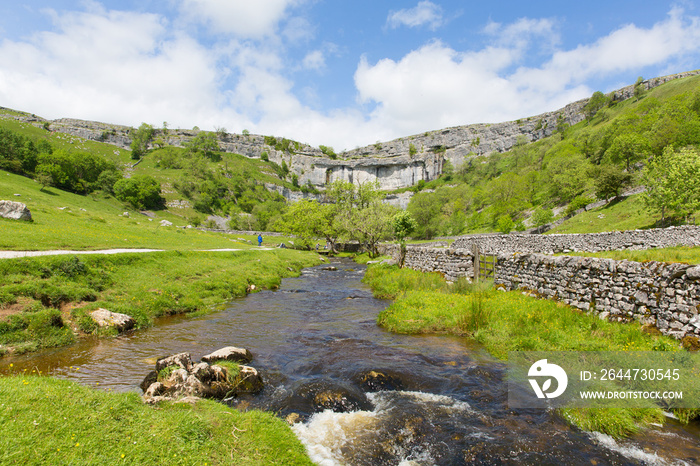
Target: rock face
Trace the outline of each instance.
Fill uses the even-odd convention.
[[[194,363],[189,353],[182,353],[159,359],[156,363],[155,370],[147,374],[140,386],[144,392],[143,397],[144,401],[150,404],[165,400],[173,400],[205,398],[222,399],[248,393],[257,393],[263,389],[263,381],[259,372],[253,367],[241,365],[238,372],[234,373],[227,367],[215,363],[216,361],[233,360],[228,358],[250,355],[248,350],[228,346],[212,353],[206,358],[213,363],[205,362]]]
[[[110,311],[106,309],[100,308],[90,314],[94,321],[101,327],[115,327],[120,333],[134,328],[136,322],[132,317],[124,314],[116,313]]]
[[[583,99],[558,110],[514,121],[492,124],[476,124],[447,128],[366,146],[342,153],[336,158],[330,158],[319,149],[308,145],[260,135],[240,134],[217,134],[220,150],[253,158],[265,157],[278,164],[285,163],[299,178],[299,183],[303,185],[309,183],[319,189],[336,180],[343,180],[353,182],[378,181],[382,190],[390,190],[411,186],[422,180],[429,181],[442,174],[445,161],[450,161],[454,167],[470,163],[473,158],[510,150],[516,143],[536,141],[552,134],[563,124],[573,125],[584,119],[583,108],[589,99]],[[47,121],[33,116],[7,115],[40,126],[48,123],[51,130],[111,144],[128,150],[131,142],[130,127],[71,119]],[[199,134],[198,130],[159,130],[155,133],[165,144],[182,147]],[[643,81],[643,87],[650,89],[669,81],[696,75],[698,70]],[[306,194],[275,185],[267,185],[268,189],[276,191],[289,199],[314,198],[314,194]],[[633,96],[634,84],[608,94],[617,102]],[[406,200],[398,198],[393,200],[398,206]]]
[[[0,200],[0,217],[10,219],[30,221],[32,220],[31,212],[30,211],[25,204],[19,202],[3,200]]]

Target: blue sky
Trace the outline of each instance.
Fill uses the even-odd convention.
[[[700,68],[700,0],[640,0],[568,2],[556,1],[457,1],[439,0],[334,2],[326,0],[145,0],[98,1],[32,0],[0,3],[0,106],[31,112],[47,118],[69,117],[136,126],[145,121],[159,128],[166,120],[171,127],[214,129],[282,136],[316,145],[330,145],[338,151],[451,126],[512,120],[556,109],[599,90],[609,91],[634,82],[639,75],[647,78]]]

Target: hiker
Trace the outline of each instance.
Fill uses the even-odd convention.
[[[262,246],[263,239],[261,234],[259,234],[258,237],[258,243],[259,247]]]

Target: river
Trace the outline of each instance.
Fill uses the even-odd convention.
[[[624,465],[629,464],[696,464],[700,455],[700,433],[696,425],[684,428],[671,418],[665,427],[648,429],[620,443],[607,436],[583,432],[570,426],[552,411],[508,409],[504,365],[467,338],[444,336],[405,336],[384,331],[375,324],[376,315],[390,303],[373,298],[368,287],[361,282],[365,267],[345,259],[332,259],[337,270],[327,270],[325,265],[305,269],[299,277],[284,279],[279,291],[262,291],[231,302],[225,310],[195,318],[177,317],[160,320],[155,327],[110,339],[87,339],[71,347],[0,359],[0,371],[7,371],[11,362],[15,370],[32,369],[106,390],[141,390],[137,387],[159,357],[187,351],[196,359],[224,346],[247,347],[254,355],[252,365],[261,371],[267,386],[261,394],[226,401],[240,409],[258,408],[274,412],[284,418],[295,412],[301,420],[292,427],[316,463],[333,465],[532,464]]]

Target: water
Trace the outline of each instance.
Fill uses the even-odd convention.
[[[279,291],[264,291],[233,301],[226,310],[198,318],[175,317],[161,321],[154,328],[111,339],[89,339],[71,347],[0,360],[0,371],[32,369],[103,389],[120,391],[135,390],[159,357],[187,351],[196,359],[221,347],[232,345],[250,349],[254,356],[252,364],[262,372],[267,387],[261,394],[228,401],[239,409],[257,408],[272,411],[284,418],[292,414],[302,420],[292,428],[318,464],[385,465],[474,464],[572,464],[591,465],[616,464],[695,464],[700,456],[700,432],[695,428],[683,428],[672,420],[664,429],[653,428],[621,443],[609,437],[577,431],[551,412],[508,409],[504,365],[468,339],[448,336],[409,336],[392,334],[377,327],[374,319],[389,302],[375,299],[361,280],[365,268],[346,260],[334,260],[337,271],[323,270],[324,266],[305,269],[300,277],[285,279]]]

